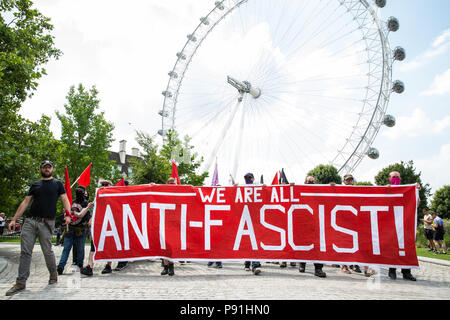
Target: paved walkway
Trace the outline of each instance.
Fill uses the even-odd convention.
[[[349,275],[342,273],[340,269],[329,266],[323,267],[328,277],[323,279],[313,276],[313,264],[307,264],[306,273],[299,273],[297,268],[289,267],[283,269],[274,264],[262,263],[262,274],[256,277],[250,272],[244,271],[242,262],[225,262],[223,269],[207,268],[205,263],[196,262],[185,264],[175,263],[175,277],[160,276],[161,268],[160,261],[143,261],[130,263],[128,267],[120,272],[104,275],[100,274],[104,264],[95,265],[93,278],[80,275],[77,267],[67,266],[63,275],[59,276],[57,285],[48,285],[48,273],[39,245],[35,246],[31,271],[26,290],[11,297],[5,297],[5,292],[14,284],[17,274],[20,249],[20,244],[0,243],[0,300],[30,300],[39,299],[76,300],[83,299],[142,300],[146,299],[157,300],[201,300],[216,299],[231,300],[308,300],[312,299],[377,300],[394,300],[399,299],[416,300],[431,300],[450,299],[450,266],[421,261],[420,268],[412,271],[413,275],[417,278],[417,282],[404,281],[399,270],[397,280],[393,281],[387,277],[387,269],[381,269],[381,273],[371,278],[355,273]],[[58,263],[63,247],[59,246],[54,248]],[[87,254],[90,246],[86,246]]]

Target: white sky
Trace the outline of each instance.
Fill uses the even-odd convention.
[[[32,120],[37,120],[43,113],[52,117],[51,129],[59,139],[60,127],[54,111],[64,111],[65,97],[71,85],[82,83],[86,88],[95,85],[99,91],[100,109],[105,112],[105,118],[115,124],[113,151],[118,151],[120,140],[127,139],[127,152],[131,154],[131,147],[139,147],[133,138],[135,129],[154,134],[161,128],[161,119],[157,113],[162,108],[163,98],[161,92],[165,89],[168,79],[167,73],[172,69],[176,56],[186,41],[186,35],[194,30],[199,22],[199,18],[206,15],[214,5],[213,0],[133,0],[125,2],[114,0],[34,0],[35,6],[53,21],[56,47],[63,51],[63,56],[57,61],[51,61],[46,67],[48,75],[42,78],[33,98],[26,102],[20,113]],[[449,2],[445,0],[434,0],[432,9],[425,9],[427,1],[411,0],[407,8],[401,7],[402,0],[390,0],[382,11],[383,17],[397,16],[402,26],[397,33],[390,35],[391,47],[402,45],[407,51],[407,60],[394,65],[393,78],[402,80],[407,87],[403,95],[393,94],[387,112],[396,116],[397,124],[394,128],[382,128],[373,145],[380,150],[380,158],[376,160],[365,159],[354,173],[357,179],[373,181],[375,174],[384,167],[395,162],[413,160],[418,171],[422,172],[423,181],[430,183],[433,191],[450,182],[450,109],[448,103],[450,96],[450,20],[441,12],[449,12]],[[265,177],[267,181],[273,177]]]

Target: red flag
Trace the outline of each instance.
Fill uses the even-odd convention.
[[[65,188],[67,196],[69,200],[71,207],[72,205],[72,200],[71,187],[68,172],[67,167],[65,167]]]
[[[277,185],[279,184],[280,172],[281,171],[277,171],[277,172],[271,184],[272,185]]]
[[[78,183],[81,187],[82,186],[86,187],[90,185],[90,183],[91,167],[92,163],[90,163],[86,169],[83,172],[78,179]]]
[[[174,160],[172,160],[172,172],[171,177],[176,179],[177,181],[177,185],[181,185],[179,177],[177,168],[176,164]]]
[[[114,186],[126,186],[124,180],[124,178],[123,178],[117,182]]]

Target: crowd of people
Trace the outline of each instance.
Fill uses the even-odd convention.
[[[54,165],[50,160],[41,162],[40,171],[42,178],[32,184],[27,195],[18,208],[8,227],[12,232],[15,228],[17,219],[21,217],[27,208],[31,205],[28,216],[22,227],[21,238],[21,249],[18,274],[15,285],[5,293],[8,297],[25,289],[27,280],[30,274],[30,268],[33,248],[38,237],[49,274],[49,284],[57,283],[58,275],[63,274],[70,253],[72,250],[73,264],[78,266],[82,275],[93,276],[94,263],[93,258],[95,250],[91,237],[91,244],[87,266],[82,265],[85,259],[85,248],[84,244],[89,233],[92,216],[90,210],[95,203],[89,201],[89,195],[84,186],[78,186],[75,193],[76,197],[71,206],[62,182],[53,177]],[[443,239],[444,229],[442,220],[433,212],[429,214],[428,209],[424,211],[425,215],[423,221],[430,249],[438,253],[440,245],[445,255],[446,249]],[[63,249],[58,265],[52,247],[52,241],[55,228],[55,218],[58,198],[62,200],[64,212],[58,225],[58,235],[56,245],[62,244]],[[260,261],[244,261],[244,271],[252,271],[255,276],[261,274],[262,268]],[[175,269],[173,261],[162,259],[161,264],[162,270],[161,275],[175,276]],[[357,265],[332,266],[341,268],[344,273],[349,274],[353,272],[362,273],[361,268]],[[321,278],[326,278],[322,263],[314,263],[314,275]],[[401,184],[400,172],[394,171],[389,176],[391,186]],[[401,269],[404,280],[416,281],[410,269]],[[356,179],[350,174],[346,174],[343,180],[343,185],[353,185]],[[244,177],[246,184],[254,184],[254,177],[252,173],[248,173]],[[124,261],[119,263],[113,271],[122,271],[129,263]],[[374,270],[364,265],[364,275],[369,277],[375,274]],[[112,273],[111,262],[107,262],[101,274]],[[315,184],[315,177],[309,176],[305,178],[304,184]],[[103,180],[99,182],[101,187],[112,187],[111,181]],[[391,279],[396,279],[396,269],[390,268],[388,274]],[[302,274],[306,269],[306,262],[300,262],[298,269]],[[166,184],[178,184],[174,178],[169,178]],[[4,224],[4,217],[0,213],[0,229]],[[288,267],[286,262],[276,262],[283,268]],[[222,262],[215,262],[216,267],[222,269]],[[214,267],[214,262],[208,262],[207,267]],[[295,267],[296,263],[290,262],[291,267]],[[419,183],[416,188],[420,188]]]

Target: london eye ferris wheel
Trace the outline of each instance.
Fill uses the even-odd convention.
[[[332,164],[342,174],[351,173],[365,157],[378,158],[379,152],[372,145],[382,125],[395,126],[395,118],[386,113],[391,93],[403,93],[404,85],[401,81],[392,79],[393,62],[405,59],[405,51],[402,47],[391,48],[388,39],[389,33],[399,30],[399,21],[393,16],[382,22],[378,14],[386,4],[386,0],[225,0],[212,2],[212,9],[201,17],[198,26],[187,35],[186,43],[176,55],[166,88],[163,92],[164,102],[159,114],[162,119],[162,126],[158,133],[164,137],[170,129],[174,129],[182,136],[188,135],[194,148],[204,159],[202,170],[213,174],[215,160],[219,163],[219,179],[224,185],[230,174],[238,181],[247,172],[266,176],[270,181],[275,172],[283,168],[291,181],[302,182],[307,172],[319,164]]]

